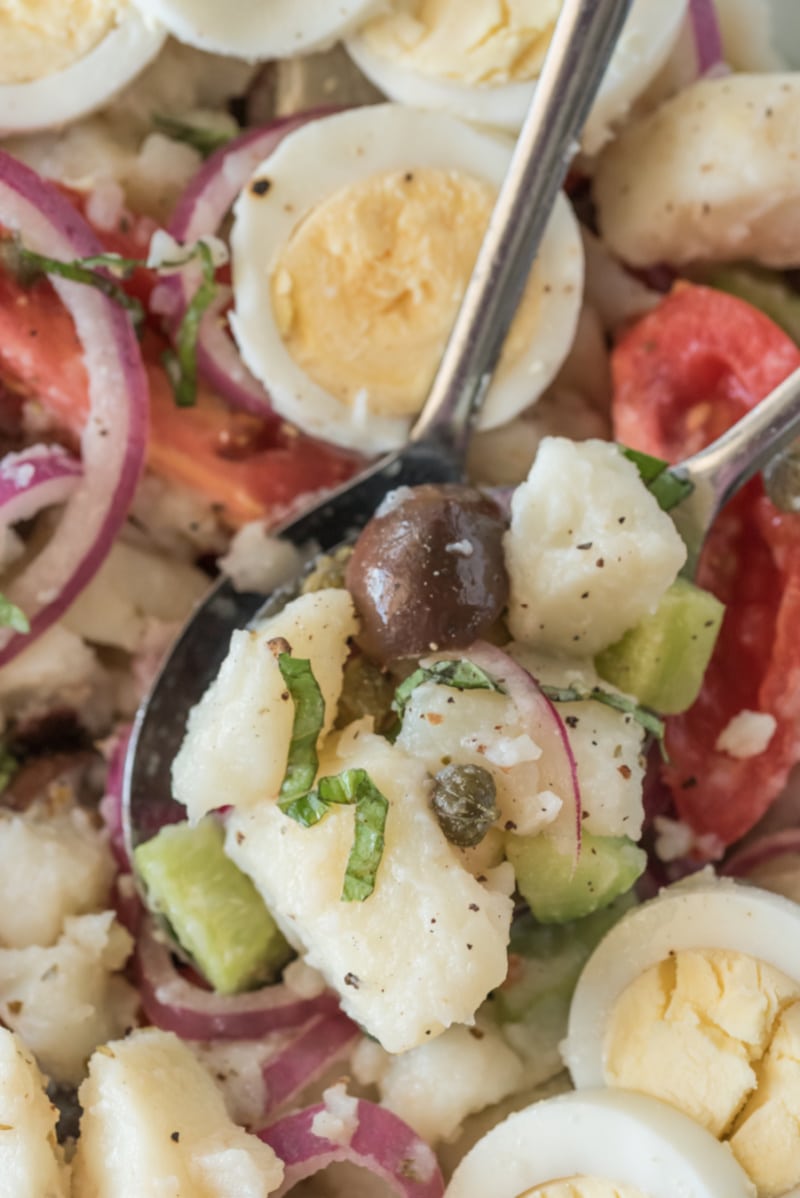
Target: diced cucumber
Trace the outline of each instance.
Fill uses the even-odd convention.
[[[778,271],[750,264],[713,266],[702,272],[703,281],[708,285],[744,300],[760,310],[782,329],[796,342],[800,345],[800,296],[791,288]]]
[[[584,833],[578,861],[557,842],[545,834],[527,837],[510,834],[506,841],[506,853],[514,868],[518,888],[537,920],[543,923],[564,923],[581,918],[609,905],[615,898],[629,890],[646,867],[646,854],[630,838],[597,836]]]
[[[135,849],[135,865],[147,889],[149,907],[167,920],[177,939],[215,990],[223,994],[234,993],[271,980],[292,955],[290,948],[252,882],[225,854],[223,829],[214,817],[207,817],[194,827],[185,822],[163,828],[156,837]]]
[[[595,660],[596,669],[602,678],[637,698],[640,703],[663,714],[676,714],[690,707],[699,693],[704,675],[713,651],[725,611],[724,605],[709,592],[679,577],[665,593],[656,611],[633,628],[619,641],[601,652]]]
[[[606,933],[637,900],[629,891],[615,900],[608,906],[581,919],[565,924],[540,924],[528,913],[514,921],[509,949],[512,960],[508,981],[493,994],[493,1010],[500,1023],[537,1019],[539,1014],[559,1006],[565,1015],[582,967]]]

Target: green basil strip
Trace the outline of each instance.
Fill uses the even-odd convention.
[[[162,360],[172,384],[175,403],[180,407],[190,407],[196,403],[198,371],[197,360],[197,344],[201,322],[207,310],[217,295],[216,270],[211,249],[203,242],[198,242],[196,248],[202,266],[203,280],[191,300],[176,333],[175,348],[165,351]]]
[[[0,627],[8,628],[22,634],[28,634],[30,630],[30,625],[27,618],[20,608],[7,599],[4,595],[0,594]]]
[[[574,687],[561,688],[542,684],[540,688],[546,697],[553,702],[570,702],[595,701],[629,715],[646,730],[659,740],[663,740],[665,730],[664,721],[626,696],[606,691],[599,687],[594,687],[589,691],[581,691]]]
[[[67,262],[41,255],[23,246],[17,238],[5,240],[2,246],[1,263],[26,287],[43,275],[54,275],[61,278],[93,287],[124,308],[130,315],[135,327],[139,328],[145,320],[145,311],[141,301],[128,295],[120,284],[102,271],[109,271],[118,278],[126,278],[139,266],[143,266],[144,262],[133,259],[127,259],[115,254],[101,255]]]
[[[157,131],[170,139],[187,145],[198,152],[203,158],[207,158],[218,149],[232,141],[232,134],[202,127],[178,120],[168,116],[156,114],[153,118],[153,123]]]
[[[19,768],[19,763],[15,757],[11,754],[5,745],[0,744],[0,793],[2,793],[7,787]]]
[[[318,767],[317,742],[324,723],[325,711],[324,699],[308,660],[293,658],[290,654],[282,653],[278,656],[278,666],[294,705],[295,712],[286,773],[279,794],[280,808],[306,826],[316,823],[325,814],[324,810],[314,816],[309,794],[314,783]],[[297,808],[298,815],[287,809],[295,804],[305,804]]]
[[[502,688],[484,671],[469,661],[464,659],[438,662],[429,667],[421,667],[415,671],[397,688],[392,704],[392,708],[401,720],[407,704],[414,690],[425,682],[431,681],[461,690],[469,690],[478,689],[504,693]]]
[[[643,481],[654,497],[663,511],[668,512],[677,506],[693,492],[694,484],[673,472],[666,461],[621,445],[622,454],[636,466]]]
[[[373,893],[378,869],[383,855],[385,826],[388,810],[388,802],[364,769],[349,769],[336,776],[321,778],[318,788],[319,798],[326,804],[355,805],[355,837],[346,867],[343,888],[341,897],[343,901],[364,901]]]

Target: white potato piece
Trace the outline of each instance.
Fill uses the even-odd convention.
[[[190,715],[185,740],[173,764],[174,797],[186,806],[190,819],[195,820],[211,810],[227,805],[244,808],[277,796],[285,775],[295,710],[270,642],[283,639],[293,657],[309,660],[325,702],[325,721],[320,741],[335,720],[349,640],[359,628],[352,599],[346,590],[329,589],[303,595],[254,631],[234,631],[230,650],[216,679]]]
[[[539,831],[557,816],[561,805],[551,793],[543,794],[537,763],[543,751],[523,727],[513,702],[506,696],[490,691],[462,691],[428,681],[414,691],[405,710],[402,729],[396,743],[410,755],[422,761],[432,776],[449,763],[479,765],[490,774],[495,783],[500,827],[510,822],[521,835],[530,835]]]
[[[60,624],[56,624],[41,635],[27,648],[0,670],[0,711],[19,719],[61,706],[79,710],[84,723],[92,727],[107,723],[109,706],[108,677],[94,652],[80,638]]]
[[[391,1052],[403,1052],[440,1033],[452,1023],[469,1022],[488,992],[504,980],[512,904],[508,895],[514,883],[504,865],[490,878],[490,883],[506,886],[506,894],[482,885],[465,869],[441,831],[429,804],[430,781],[423,765],[360,724],[345,730],[336,747],[327,750],[320,771],[322,776],[362,767],[389,802],[384,849],[373,893],[363,902],[341,901],[342,884],[354,834],[354,808],[335,808],[316,825],[306,829],[283,814],[275,803],[264,802],[248,812],[235,811],[228,821],[226,852],[254,881],[286,936],[305,953],[306,963],[319,970],[340,996],[343,1009]]]
[[[73,1198],[141,1198],[158,1195],[174,1198],[267,1198],[283,1181],[283,1166],[271,1148],[230,1121],[221,1094],[186,1045],[173,1034],[146,1028],[121,1041],[103,1046],[91,1059],[88,1078],[80,1088],[79,1099],[83,1109],[81,1132],[74,1164]]]
[[[686,549],[672,522],[645,487],[634,464],[627,460],[613,443],[591,440],[577,444],[562,437],[544,439],[527,480],[513,494],[511,525],[504,542],[510,585],[508,625],[515,639],[550,652],[589,657],[613,642],[655,608],[685,561]]]
[[[34,946],[23,949],[0,949],[0,1020],[21,1036],[50,1077],[61,1084],[77,1084],[83,1075],[85,1063],[98,1044],[123,1033],[136,1023],[139,995],[119,973],[129,956],[134,942],[126,930],[117,922],[113,911],[67,918],[62,937],[50,948]]]
[[[644,818],[642,790],[645,762],[642,753],[646,731],[632,716],[593,700],[557,704],[558,713],[566,723],[570,744],[576,761],[583,817],[582,827],[587,833],[604,836],[626,836],[638,841]],[[615,694],[622,693],[597,675],[590,661],[576,661],[548,656],[519,645],[509,647],[510,654],[543,684],[589,692],[596,686]]]
[[[19,1039],[7,1029],[0,1028],[0,1154],[0,1198],[68,1198],[69,1191],[68,1178],[61,1151],[56,1142],[55,1131],[58,1113],[47,1097],[44,1088],[44,1080],[35,1062]]]
[[[468,1027],[456,1024],[434,1040],[391,1059],[378,1084],[382,1104],[400,1117],[430,1144],[454,1138],[467,1117],[523,1089],[527,1082],[527,1071],[521,1060],[504,1041],[499,1032],[490,1026]]]
[[[0,947],[25,948],[31,945],[51,946],[59,939],[66,917],[88,913],[106,906],[115,869],[105,834],[93,824],[87,812],[78,807],[54,813],[35,806],[22,814],[0,810]]]
[[[780,268],[800,265],[800,242],[797,231],[800,208],[800,158],[796,146],[796,117],[800,96],[799,74],[744,74],[701,80],[666,102],[653,114],[628,126],[601,157],[595,176],[595,196],[602,235],[613,251],[634,266],[745,259]]]

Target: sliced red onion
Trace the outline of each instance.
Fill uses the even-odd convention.
[[[565,725],[556,707],[546,696],[533,675],[501,649],[484,642],[477,642],[462,654],[502,686],[514,704],[532,739],[543,751],[542,761],[546,763],[549,770],[548,788],[561,797],[573,810],[566,809],[567,818],[557,817],[558,829],[563,831],[576,858],[580,852],[582,832],[582,804],[576,761]]]
[[[126,755],[132,729],[132,725],[126,725],[120,730],[109,760],[106,781],[105,793],[100,805],[100,813],[109,834],[109,841],[112,854],[119,868],[126,872],[130,872],[131,866],[124,840],[122,801],[124,772]]]
[[[347,1117],[341,1117],[342,1135],[330,1138],[322,1132],[327,1122],[336,1123],[338,1113],[330,1103],[320,1103],[289,1115],[257,1133],[260,1139],[270,1145],[285,1165],[284,1181],[272,1198],[281,1198],[300,1182],[334,1163],[347,1162],[364,1168],[387,1184],[392,1191],[403,1198],[441,1198],[444,1192],[444,1182],[432,1149],[405,1123],[391,1112],[366,1100],[343,1099],[352,1103],[352,1128]]]
[[[724,54],[721,30],[714,0],[689,0],[689,20],[694,43],[698,72],[701,77],[718,69],[724,61]]]
[[[168,232],[183,244],[197,241],[201,236],[217,234],[239,193],[260,163],[271,154],[286,136],[309,121],[326,115],[327,110],[313,110],[278,120],[264,128],[248,131],[214,153],[195,176],[176,207]],[[225,287],[203,317],[198,337],[197,356],[199,370],[210,386],[234,406],[261,416],[272,413],[269,397],[263,387],[246,368],[225,325],[224,314],[230,302],[231,290]],[[152,304],[166,316],[170,325],[178,325],[202,278],[197,267],[190,267],[158,285]]]
[[[775,862],[781,857],[790,856],[800,857],[800,828],[788,828],[777,832],[758,837],[732,855],[719,870],[724,874],[735,877],[747,878],[760,867]]]
[[[333,1063],[343,1057],[361,1035],[360,1028],[339,1011],[321,1015],[310,1022],[272,1058],[264,1066],[262,1072],[266,1093],[265,1119],[296,1097],[308,1086],[321,1078]]]
[[[0,666],[12,659],[58,619],[99,569],[124,521],[144,464],[147,440],[148,390],[140,352],[128,315],[99,291],[74,282],[53,278],[52,284],[73,319],[83,351],[89,382],[90,410],[81,438],[82,477],[67,502],[56,533],[7,589],[7,597],[25,613],[32,631],[26,635],[0,629]],[[19,235],[28,247],[46,256],[67,260],[103,253],[103,248],[87,224],[58,190],[11,156],[0,151],[0,227]]]
[[[281,983],[264,987],[258,990],[234,996],[222,996],[190,983],[175,967],[169,949],[158,937],[152,920],[144,920],[137,944],[137,965],[143,1009],[155,1026],[189,1040],[254,1039],[274,1030],[298,1028],[314,1016],[338,1013],[338,1002],[329,992],[313,998],[303,998]]]
[[[45,508],[65,502],[75,490],[83,472],[81,463],[61,446],[39,444],[17,453],[9,453],[0,460],[0,526],[7,527],[19,521],[30,519]]]

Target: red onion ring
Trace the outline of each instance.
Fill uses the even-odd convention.
[[[7,589],[8,598],[20,607],[30,621],[30,635],[0,629],[0,666],[12,659],[58,619],[99,569],[123,523],[144,465],[147,440],[148,390],[139,348],[128,316],[121,308],[99,292],[84,285],[54,278],[52,284],[71,316],[83,350],[89,380],[90,410],[81,438],[83,477],[68,501],[55,535]],[[56,189],[11,156],[0,151],[0,227],[20,235],[28,247],[47,256],[67,260],[103,253],[103,248],[81,216]]]
[[[392,1191],[404,1198],[441,1198],[444,1192],[444,1182],[432,1149],[406,1124],[391,1112],[366,1100],[356,1100],[355,1127],[349,1143],[339,1143],[314,1133],[314,1121],[326,1112],[326,1103],[319,1103],[289,1115],[257,1133],[260,1139],[271,1146],[285,1166],[284,1181],[272,1198],[280,1198],[302,1180],[337,1162],[348,1162],[364,1168],[388,1184]]]
[[[136,960],[143,1010],[152,1024],[188,1040],[255,1039],[274,1030],[299,1028],[313,1016],[338,1013],[336,997],[329,992],[310,999],[299,996],[281,982],[258,990],[234,996],[221,996],[192,984],[175,967],[168,947],[157,938],[153,921],[149,919],[143,922],[136,948]]]
[[[195,176],[179,201],[167,231],[182,243],[192,243],[202,236],[217,234],[238,194],[261,162],[269,156],[286,136],[309,121],[326,115],[329,110],[312,110],[276,121],[264,128],[248,131],[214,153]],[[197,358],[199,370],[210,386],[234,406],[259,416],[274,415],[267,392],[245,366],[222,319],[231,297],[231,290],[224,287],[201,321],[197,345]],[[158,284],[153,304],[167,316],[170,324],[178,325],[202,277],[195,265]]]
[[[714,0],[689,0],[689,20],[694,43],[698,72],[701,77],[718,68],[724,61],[724,54],[721,30],[715,6]]]
[[[9,453],[0,460],[0,526],[7,527],[19,521],[29,519],[45,508],[65,502],[75,490],[83,472],[80,462],[59,445],[43,445],[39,444],[17,453]]]
[[[133,725],[124,725],[120,730],[110,756],[106,779],[105,793],[100,803],[100,813],[109,835],[109,844],[114,858],[119,869],[125,872],[131,872],[131,865],[125,845],[122,803],[125,760]]]
[[[446,656],[463,656],[483,670],[504,689],[515,706],[532,739],[541,747],[551,775],[549,788],[572,804],[575,816],[564,823],[576,861],[580,853],[582,834],[582,802],[576,762],[566,727],[556,707],[546,696],[533,675],[501,649],[484,642],[477,642],[461,654],[450,654]]]
[[[720,868],[720,872],[729,876],[746,878],[757,868],[773,861],[782,856],[795,855],[800,856],[800,828],[787,828],[780,831],[758,837],[732,855]]]
[[[339,1010],[330,1014],[323,1014],[311,1021],[271,1059],[267,1061],[262,1070],[266,1093],[265,1119],[293,1099],[310,1084],[320,1079],[331,1065],[343,1056],[361,1035],[360,1029]]]

